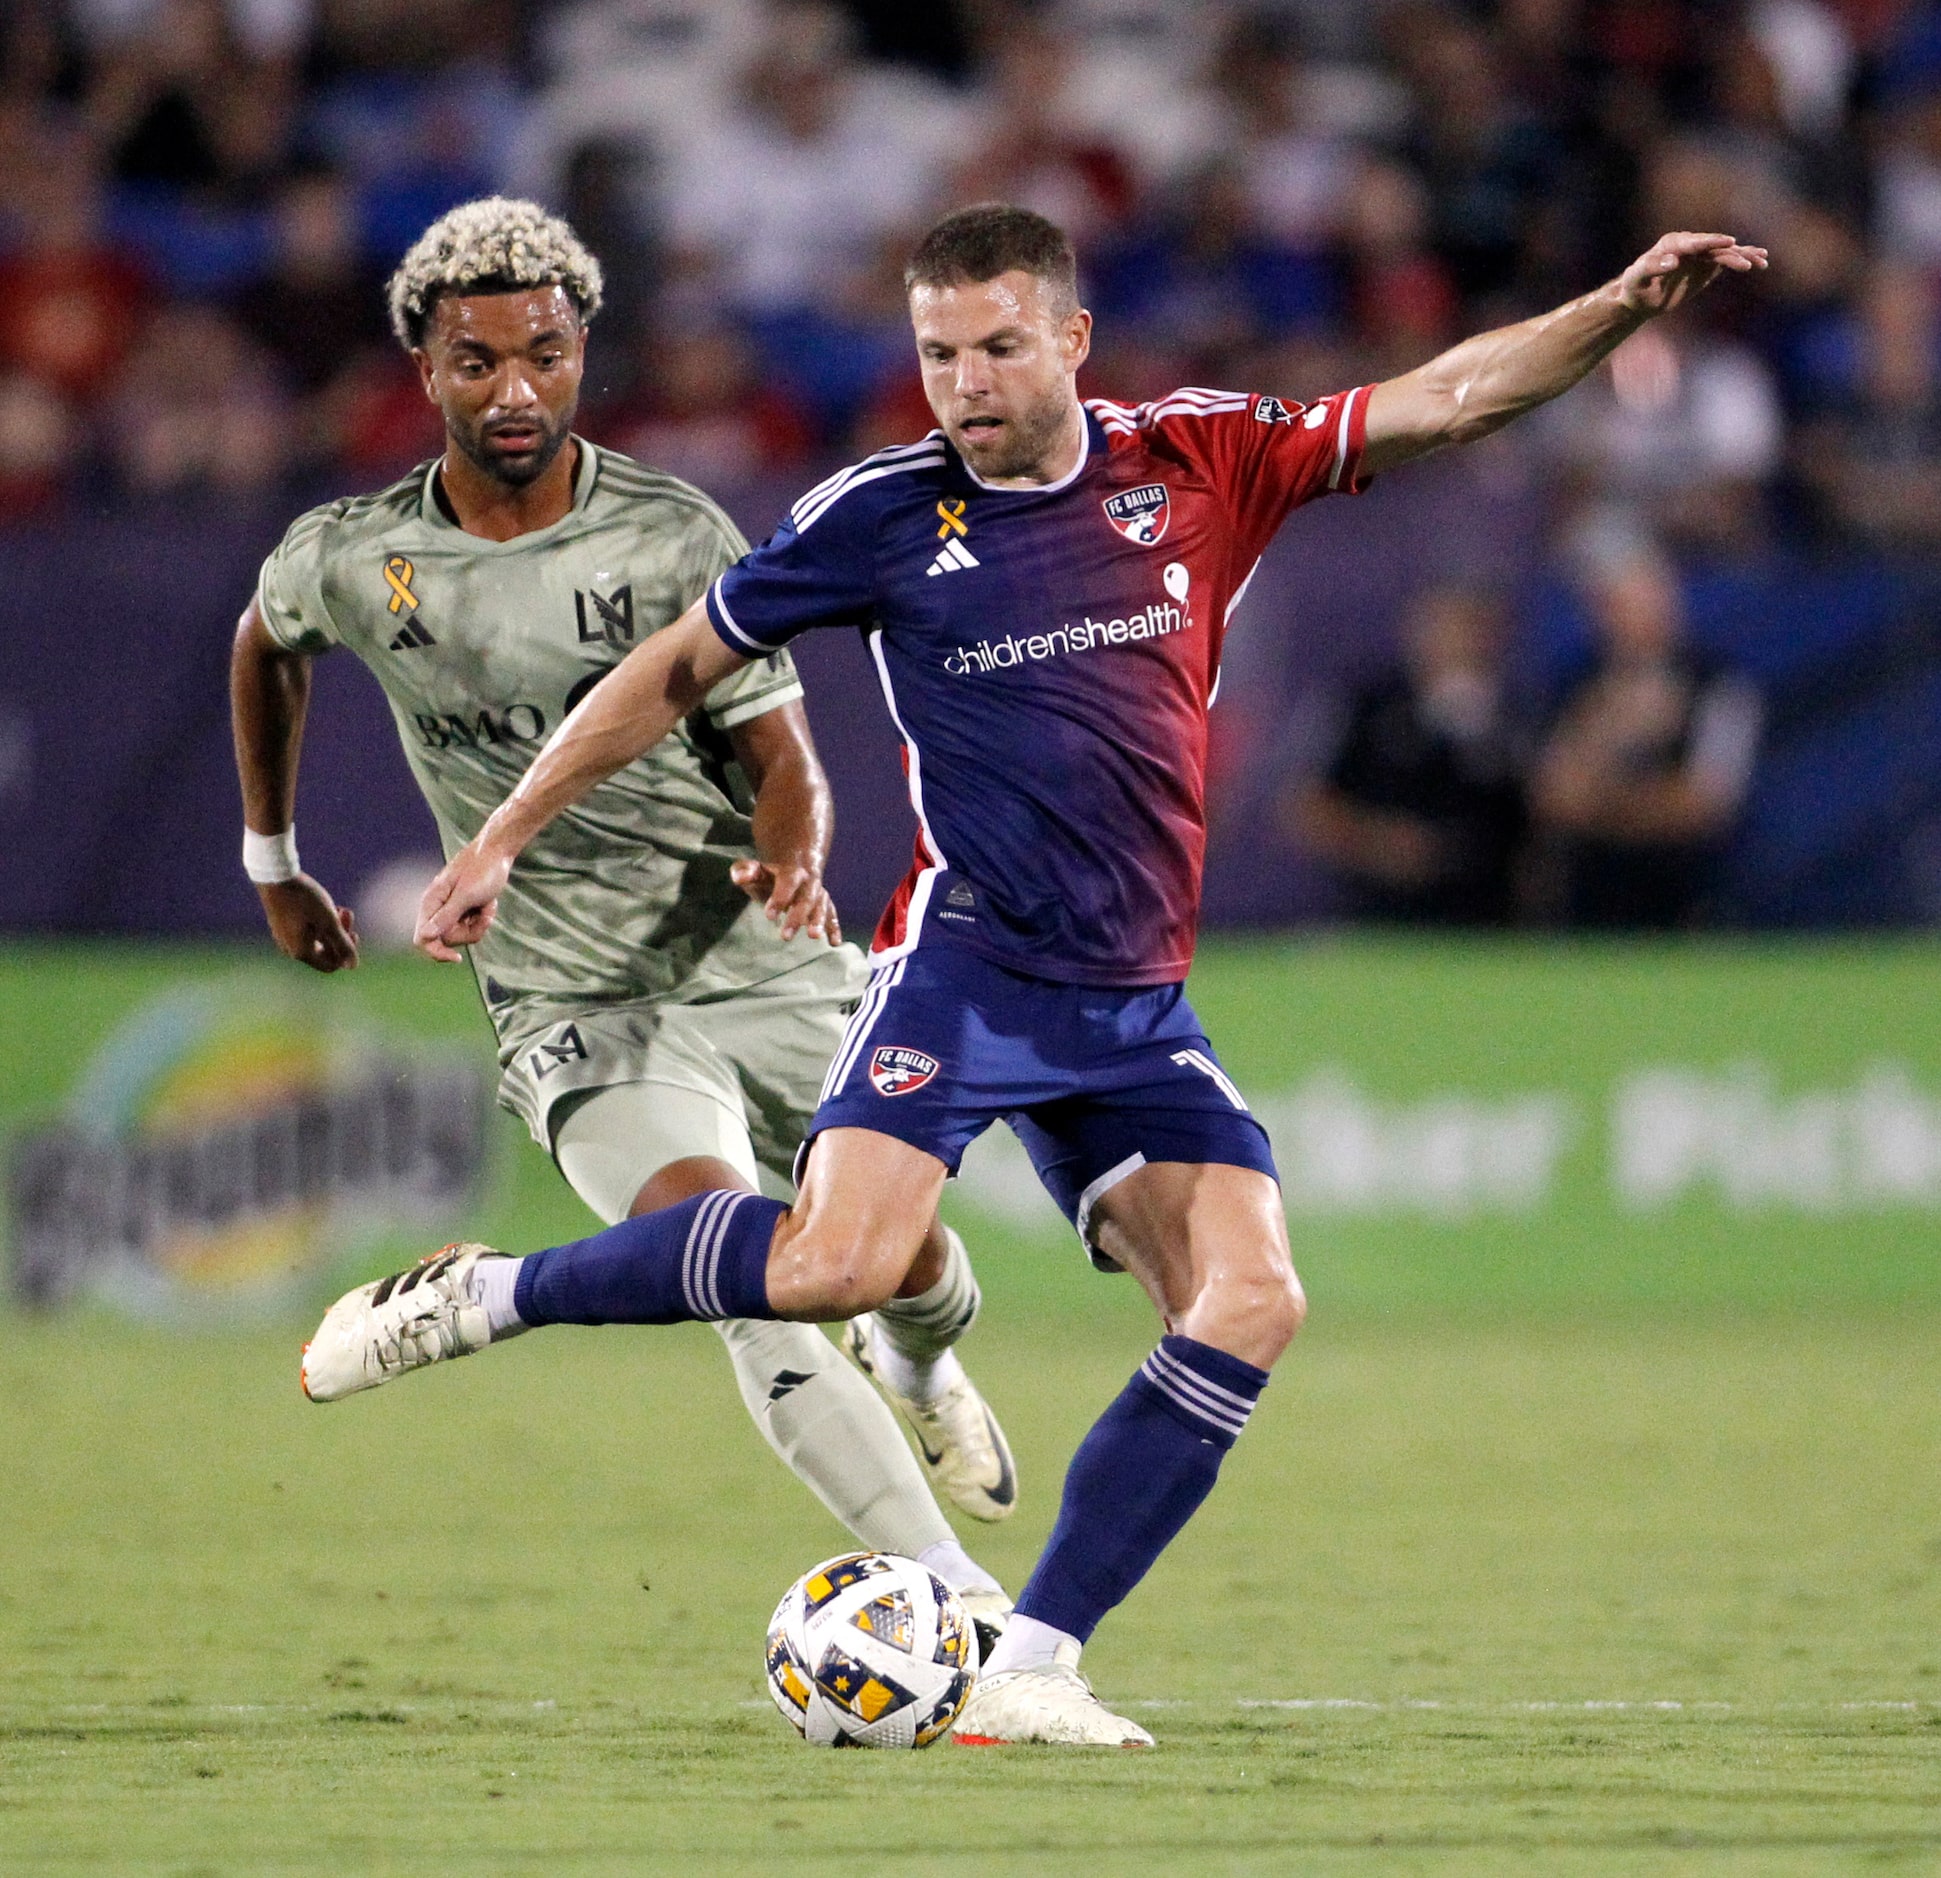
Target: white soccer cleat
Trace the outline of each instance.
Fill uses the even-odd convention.
[[[1032,1743],[1089,1747],[1142,1748],[1154,1746],[1152,1735],[1135,1723],[1110,1711],[1094,1694],[1076,1666],[1076,1652],[1061,1648],[1060,1659],[1049,1665],[980,1676],[951,1733],[954,1744],[969,1746],[993,1746]]]
[[[300,1383],[307,1398],[324,1403],[380,1385],[411,1370],[482,1349],[491,1339],[487,1310],[470,1297],[465,1280],[480,1257],[499,1256],[480,1244],[451,1244],[405,1271],[353,1290],[331,1306],[302,1355]]]
[[[1017,1504],[1017,1478],[1012,1456],[999,1423],[975,1385],[964,1375],[931,1401],[904,1395],[889,1384],[874,1358],[873,1341],[878,1332],[874,1316],[866,1313],[848,1322],[842,1341],[848,1355],[898,1410],[914,1432],[923,1465],[953,1505],[972,1518],[989,1523],[1009,1518]]]

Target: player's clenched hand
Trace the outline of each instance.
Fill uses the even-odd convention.
[[[479,942],[490,928],[512,865],[512,857],[484,850],[475,841],[459,851],[433,879],[423,894],[413,943],[430,957],[440,962],[456,962],[461,955],[456,948]]]
[[[257,888],[275,944],[288,958],[325,973],[356,967],[358,960],[358,941],[352,909],[335,904],[334,898],[312,877],[300,874],[287,882],[259,883]]]
[[[730,873],[737,886],[763,906],[768,919],[780,925],[783,939],[790,940],[802,931],[833,946],[839,944],[842,936],[837,912],[817,870],[801,865],[773,865],[752,858],[733,862]]]
[[[1744,244],[1725,234],[1680,232],[1663,235],[1653,248],[1630,265],[1619,279],[1619,299],[1634,311],[1652,315],[1667,313],[1692,294],[1705,288],[1723,271],[1746,273],[1767,268],[1768,250]]]

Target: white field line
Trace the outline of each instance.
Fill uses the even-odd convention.
[[[1375,1700],[1349,1697],[1260,1697],[1219,1701],[1155,1698],[1118,1701],[1114,1706],[1149,1711],[1342,1711],[1376,1713],[1442,1712],[1487,1715],[1634,1713],[1639,1715],[1681,1713],[1699,1717],[1772,1714],[1921,1713],[1941,1711],[1941,1699],[1865,1699],[1818,1702],[1739,1702],[1719,1700],[1609,1699],[1502,1701],[1423,1699]],[[39,1711],[37,1705],[0,1702],[0,1717],[36,1712],[77,1716],[141,1716],[158,1720],[173,1715],[323,1715],[361,1708],[403,1715],[443,1713],[453,1708],[523,1712],[560,1712],[558,1699],[452,1698],[436,1703],[386,1700],[367,1691],[355,1691],[336,1701],[264,1703],[152,1702],[66,1704]],[[774,1705],[765,1697],[738,1701],[737,1708],[764,1712]],[[567,1704],[567,1711],[588,1712],[581,1704]],[[608,1710],[618,1705],[605,1700],[596,1706]]]
[[[441,1712],[450,1707],[550,1711],[560,1708],[557,1699],[451,1698],[434,1706],[420,1701],[390,1701],[360,1689],[347,1692],[342,1699],[326,1702],[225,1703],[158,1701],[58,1705],[44,1712],[63,1715],[114,1716],[139,1715],[159,1720],[172,1715],[216,1714],[246,1715],[327,1714],[353,1709],[378,1710],[400,1715]],[[0,1702],[0,1716],[31,1712],[36,1705]]]
[[[1922,1700],[1880,1699],[1806,1703],[1795,1702],[1749,1703],[1707,1700],[1627,1699],[1543,1700],[1516,1702],[1412,1699],[1384,1702],[1353,1698],[1238,1698],[1233,1706],[1243,1709],[1319,1710],[1358,1710],[1380,1712],[1445,1711],[1492,1714],[1618,1712],[1680,1712],[1704,1715],[1784,1712],[1795,1713],[1918,1712],[1941,1709],[1941,1698]],[[1176,1706],[1165,1702],[1133,1703],[1126,1706]]]

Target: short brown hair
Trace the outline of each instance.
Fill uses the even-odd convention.
[[[1066,307],[1078,306],[1076,259],[1069,237],[1055,223],[1029,209],[990,201],[956,210],[933,226],[918,245],[903,274],[907,292],[920,285],[939,288],[986,282],[1012,270],[1023,271],[1047,283]]]

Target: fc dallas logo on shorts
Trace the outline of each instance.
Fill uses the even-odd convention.
[[[1117,531],[1138,546],[1155,545],[1164,536],[1169,518],[1169,501],[1167,488],[1155,482],[1105,498],[1102,506],[1108,519]]]
[[[873,1052],[868,1071],[869,1080],[878,1093],[887,1097],[911,1093],[928,1084],[938,1072],[940,1066],[937,1060],[917,1050],[900,1046],[880,1046]]]

